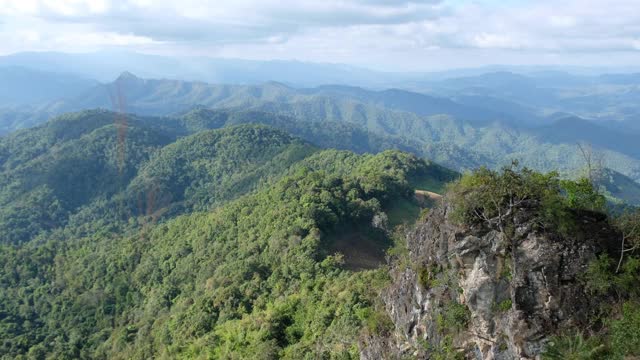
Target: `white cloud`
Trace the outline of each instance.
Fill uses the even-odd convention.
[[[567,28],[572,27],[577,25],[577,20],[575,17],[571,16],[561,15],[563,16],[551,16],[549,20],[550,24],[555,27],[563,28]]]
[[[487,33],[480,33],[472,38],[471,44],[476,47],[481,48],[488,48],[511,49],[517,49],[522,47],[520,43],[510,35],[503,34]]]
[[[421,59],[448,58],[464,55],[469,62],[477,60],[499,62],[506,58],[532,58],[561,60],[584,59],[586,53],[593,57],[629,51],[631,57],[639,57],[640,21],[637,0],[525,0],[504,2],[473,0],[451,1],[429,0],[238,0],[223,2],[191,0],[0,0],[0,53],[33,49],[42,50],[78,51],[117,47],[163,53],[218,55],[243,57],[292,58],[323,61],[341,61],[360,64],[381,63],[420,63]]]
[[[64,34],[54,37],[52,40],[56,46],[64,46],[67,44],[72,44],[78,49],[107,46],[137,46],[144,45],[161,44],[161,43],[150,38],[142,36],[138,36],[130,34],[122,34],[106,32],[107,33],[74,33]]]

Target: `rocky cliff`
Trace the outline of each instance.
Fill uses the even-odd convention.
[[[361,353],[362,359],[397,359],[401,358],[436,359],[538,359],[551,336],[568,329],[583,328],[604,299],[592,296],[584,287],[583,275],[589,263],[602,252],[615,250],[615,231],[609,226],[605,216],[597,213],[579,212],[574,213],[576,227],[569,236],[562,236],[534,223],[526,206],[514,213],[511,228],[501,231],[483,225],[461,226],[451,220],[451,207],[444,203],[435,209],[406,236],[408,254],[404,261],[395,261],[391,270],[392,284],[382,295],[385,307],[396,328],[390,334],[373,336],[364,340]]]

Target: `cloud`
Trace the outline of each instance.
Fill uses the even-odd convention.
[[[600,56],[609,53],[628,52],[637,56],[640,38],[640,13],[637,9],[637,0],[515,0],[511,1],[473,0],[238,0],[226,2],[213,2],[200,0],[0,0],[0,53],[26,50],[46,50],[77,51],[116,47],[170,54],[216,55],[252,58],[256,56],[294,58],[323,61],[343,61],[361,64],[375,60],[387,63],[420,63],[420,57],[449,56],[476,54],[468,60],[489,58],[493,52],[496,63],[506,56],[533,56],[568,60],[584,53]]]

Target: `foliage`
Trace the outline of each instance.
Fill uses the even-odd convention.
[[[425,289],[429,289],[438,286],[440,281],[439,276],[442,272],[442,268],[436,265],[432,265],[427,267],[421,267],[418,271],[418,281]]]
[[[547,360],[589,360],[606,359],[607,357],[606,348],[595,338],[586,339],[580,332],[572,336],[561,336],[552,338],[542,356],[543,359]]]
[[[374,152],[390,147],[403,147],[359,143],[359,138],[366,142],[370,137],[346,138],[342,127],[317,126],[317,131],[309,131],[309,124],[287,117],[252,111],[220,111],[198,110],[179,118],[150,118],[98,110],[63,115],[35,128],[17,132],[0,140],[0,241],[16,243],[27,241],[60,228],[72,229],[78,235],[86,235],[106,225],[122,230],[129,227],[131,217],[145,216],[143,223],[151,223],[194,210],[202,211],[212,209],[228,201],[273,182],[288,173],[290,166],[318,151],[317,147],[275,129],[249,123],[270,124],[296,133],[315,143],[326,145],[331,141],[340,142],[340,148]],[[427,189],[435,190],[454,177],[454,173],[437,165],[420,161],[407,166],[421,165],[407,182],[413,185],[428,185]],[[335,153],[336,159],[326,156],[307,161],[308,167],[346,175],[360,159],[356,154],[345,151]],[[363,164],[361,169],[365,177],[366,166],[377,166]],[[386,156],[407,156],[388,152]],[[371,162],[374,155],[365,155]]]
[[[590,263],[585,274],[587,288],[594,294],[606,294],[611,288],[613,283],[612,260],[607,254],[603,254]]]
[[[464,360],[464,354],[458,351],[453,347],[452,343],[452,339],[450,335],[446,335],[440,343],[433,347],[429,347],[431,351],[430,354],[434,360]]]
[[[436,321],[438,329],[441,333],[447,333],[460,331],[466,328],[470,319],[471,314],[470,311],[466,305],[458,303],[454,301],[451,301],[444,304],[444,308],[442,313],[438,314]]]
[[[599,295],[604,295],[611,291],[615,291],[620,296],[626,298],[640,296],[640,291],[638,288],[638,281],[640,278],[640,259],[636,257],[630,257],[623,263],[618,272],[615,272],[615,266],[614,262],[607,254],[603,254],[595,260],[590,263],[585,274],[586,284],[587,288],[593,293]]]
[[[611,322],[610,339],[612,351],[616,357],[622,358],[624,356],[640,356],[640,309],[637,302],[626,302],[623,306],[621,317],[612,321]]]
[[[511,299],[507,299],[495,304],[495,311],[502,312],[506,312],[512,309],[513,304]]]
[[[572,228],[572,211],[585,209],[602,211],[603,197],[595,192],[592,186],[584,180],[577,182],[567,180],[560,181],[557,173],[542,174],[526,168],[519,168],[515,161],[510,167],[504,167],[500,172],[482,168],[474,172],[465,174],[460,180],[450,184],[447,195],[453,205],[453,218],[459,222],[471,225],[478,224],[499,229],[503,232],[513,230],[515,214],[525,209],[541,228],[553,228],[565,234]],[[585,202],[592,199],[596,202],[590,206]]]
[[[328,240],[337,231],[346,227],[370,229],[373,216],[412,196],[412,182],[429,175],[429,166],[415,157],[395,152],[364,156],[325,150],[297,163],[253,192],[206,212],[194,212],[155,224],[132,228],[125,232],[110,229],[103,221],[87,227],[97,229],[79,237],[69,228],[20,245],[0,245],[0,336],[0,356],[12,358],[37,354],[55,358],[300,358],[300,354],[326,358],[358,358],[357,340],[364,327],[373,332],[390,332],[390,320],[378,311],[375,302],[377,292],[388,280],[384,269],[355,272],[345,270],[340,256],[327,256]],[[230,139],[242,139],[245,133],[288,139],[258,126],[226,129]],[[336,160],[342,157],[351,160],[335,170]],[[225,132],[203,133],[202,137],[222,136]],[[233,141],[227,141],[227,150],[234,151]]]
[[[637,250],[640,249],[640,209],[636,208],[628,209],[614,218],[613,223],[620,233],[621,238],[620,247],[620,255],[616,271],[618,273],[625,259],[625,254],[632,254],[637,253]]]
[[[588,178],[582,178],[576,181],[565,180],[560,183],[565,193],[567,205],[571,208],[576,209],[583,209],[595,211],[603,211],[605,207],[605,198],[596,191],[593,185]]]

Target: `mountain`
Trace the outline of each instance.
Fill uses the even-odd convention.
[[[621,359],[640,352],[640,341],[631,337],[636,335],[640,312],[635,305],[639,298],[635,287],[638,283],[637,257],[626,260],[630,267],[619,268],[617,276],[615,264],[620,255],[620,235],[603,212],[585,208],[595,206],[591,200],[577,206],[566,203],[555,177],[516,170],[512,167],[500,172],[479,171],[465,176],[451,187],[442,205],[431,210],[404,238],[405,250],[391,263],[391,281],[381,294],[385,310],[392,320],[386,331],[368,335],[361,342],[361,359],[485,359],[489,358],[504,359]]]
[[[514,120],[491,110],[467,106],[445,98],[437,97],[395,89],[380,91],[367,90],[362,88],[336,85],[297,89],[280,83],[270,82],[260,85],[220,85],[179,80],[153,80],[140,78],[129,72],[123,72],[114,82],[97,86],[78,97],[69,99],[59,107],[68,111],[96,108],[114,109],[148,115],[166,115],[187,110],[195,106],[214,108],[252,109],[265,110],[282,108],[278,111],[294,113],[301,107],[318,107],[317,112],[323,111],[315,116],[314,120],[332,120],[330,113],[361,112],[379,112],[390,110],[424,116],[440,114],[447,114],[470,121],[479,122]],[[340,113],[340,117],[348,116]]]
[[[387,138],[372,135],[354,126],[340,126],[322,129],[310,123],[298,122],[286,117],[257,112],[214,111],[201,109],[177,118],[143,117],[97,110],[66,114],[33,129],[22,130],[0,140],[0,226],[3,243],[20,243],[66,227],[84,235],[96,229],[85,225],[97,223],[101,226],[125,226],[129,217],[147,216],[155,222],[184,213],[209,210],[270,183],[283,176],[291,165],[318,151],[312,143],[322,146],[333,145],[342,149],[377,153],[389,148],[403,148],[402,144]],[[432,173],[447,179],[455,177],[455,173],[433,164],[429,166]],[[292,137],[282,130],[303,136],[307,141]],[[444,180],[433,180],[434,185]]]
[[[45,122],[56,115],[57,111],[53,110],[39,109],[28,107],[9,107],[7,108],[0,108],[0,136],[6,135],[17,130],[24,129],[36,126]]]
[[[639,118],[640,111],[638,107],[637,74],[600,74],[576,75],[560,71],[539,71],[529,72],[497,71],[459,77],[451,76],[449,78],[419,81],[406,85],[405,89],[448,97],[460,101],[465,97],[490,97],[529,108],[533,108],[534,118],[530,119],[534,125],[536,118],[543,120],[547,116],[556,112],[604,122],[611,121],[628,121],[632,123]],[[498,108],[491,108],[498,112]]]
[[[70,73],[82,77],[95,79],[106,82],[111,80],[127,70],[148,78],[177,78],[186,80],[236,84],[254,84],[276,80],[298,86],[315,86],[328,83],[353,84],[368,86],[384,83],[388,79],[398,78],[398,74],[389,74],[341,64],[317,63],[279,60],[267,61],[197,57],[172,57],[117,51],[104,51],[93,53],[23,52],[0,57],[0,66],[20,66],[38,71]]]
[[[124,230],[104,222],[119,212],[117,206],[103,206],[104,214],[89,221],[69,222],[65,230],[42,233],[38,239],[16,245],[0,244],[0,309],[1,357],[29,356],[63,358],[188,358],[196,356],[219,358],[298,358],[301,353],[352,358],[358,355],[357,339],[363,326],[375,329],[383,324],[380,311],[374,307],[376,290],[385,283],[385,274],[379,267],[384,261],[384,251],[392,242],[388,223],[393,216],[412,221],[422,208],[414,197],[414,189],[437,190],[453,175],[412,155],[395,151],[366,156],[337,150],[317,151],[302,141],[263,126],[244,125],[215,130],[207,130],[186,136],[151,153],[130,182],[132,190],[148,179],[154,188],[167,190],[177,203],[194,201],[186,214],[155,223],[155,211],[128,218],[129,224],[139,224]],[[58,154],[57,148],[75,147],[86,154],[84,139],[96,137],[96,132],[109,132],[113,124],[102,126],[110,113],[98,112],[69,115],[45,126],[15,134],[14,148],[47,133],[54,155],[43,149],[19,152],[19,157],[32,158],[27,164]],[[88,180],[102,182],[85,168],[82,174],[72,173],[64,180],[70,187]],[[130,119],[128,132],[151,122],[155,119]],[[22,169],[10,154],[3,166],[12,169]],[[257,188],[246,185],[262,177],[265,183]],[[234,190],[242,191],[242,196],[227,202]],[[95,162],[106,149],[86,158]],[[219,207],[209,208],[213,198],[220,202]],[[53,135],[66,124],[69,131]],[[75,225],[92,231],[72,230]],[[41,202],[25,206],[30,211]],[[117,138],[116,128],[108,139]],[[84,131],[76,128],[86,121]]]
[[[511,168],[497,173],[485,169],[467,174],[447,187],[447,193],[426,209],[418,196],[455,179],[413,155],[397,151],[363,155],[324,149],[292,164],[279,178],[215,208],[187,213],[158,223],[130,217],[141,224],[124,232],[95,220],[95,230],[82,236],[73,231],[54,232],[20,245],[0,245],[0,357],[122,359],[173,358],[255,359],[297,359],[301,356],[350,359],[411,358],[460,358],[493,354],[510,359],[559,353],[558,358],[567,358],[577,351],[617,358],[638,354],[637,257],[630,253],[617,274],[611,257],[619,254],[619,235],[605,214],[591,201],[575,200],[599,198],[592,189],[574,190],[556,176]],[[219,150],[225,153],[218,164],[244,163],[247,154],[262,155],[246,140],[258,135],[277,149],[287,142],[305,143],[263,126],[244,125],[189,135],[162,149],[147,168],[161,178],[176,165],[179,171],[166,177],[168,185],[180,182],[183,171],[192,185],[217,185],[218,176],[231,168],[212,167]],[[202,184],[191,180],[198,169],[204,172]],[[589,335],[578,332],[585,328],[595,329]]]
[[[12,136],[0,140],[0,182],[2,190],[0,194],[0,223],[2,243],[14,243],[26,241],[43,232],[64,226],[72,214],[95,200],[116,194],[122,185],[131,180],[137,172],[140,165],[149,158],[151,154],[174,139],[171,135],[143,125],[143,121],[132,117],[126,129],[113,122],[115,118],[104,112],[89,112],[64,116],[39,127],[19,132]],[[121,137],[126,130],[126,141]]]
[[[14,106],[36,104],[55,101],[76,96],[97,84],[97,82],[83,77],[55,72],[47,72],[39,71],[17,66],[4,67],[0,66],[0,81],[3,85],[0,91],[0,107]]]
[[[629,205],[636,206],[640,206],[640,184],[626,176],[610,169],[604,169],[598,180],[598,185],[604,189],[605,194],[612,198],[613,201],[618,202],[624,201],[623,202]]]
[[[229,123],[261,122],[284,130],[320,146],[352,150],[358,152],[378,152],[385,149],[398,149],[414,153],[459,171],[473,169],[483,165],[498,168],[516,159],[525,165],[541,171],[559,170],[565,176],[574,176],[586,165],[577,144],[590,144],[607,167],[636,181],[640,180],[640,153],[634,141],[636,131],[606,122],[583,118],[552,108],[538,109],[534,100],[525,102],[525,87],[534,87],[551,95],[555,91],[572,92],[577,83],[589,88],[592,77],[581,83],[575,79],[559,79],[557,85],[549,84],[552,75],[545,73],[523,75],[501,72],[476,77],[449,80],[453,89],[449,98],[428,95],[396,89],[377,91],[352,86],[328,85],[311,88],[295,88],[279,83],[271,82],[260,85],[219,85],[178,80],[149,80],[124,72],[114,82],[95,86],[81,96],[56,103],[45,109],[48,113],[97,107],[141,114],[179,118],[195,108],[191,121],[201,124],[190,124],[183,121],[183,132],[189,132],[188,127],[217,128]],[[550,93],[545,86],[558,86]],[[566,98],[558,102],[563,103],[574,101]],[[221,115],[228,110],[233,116]],[[514,94],[505,94],[506,88]],[[481,90],[472,90],[479,85]]]
[[[143,118],[128,116],[125,124],[118,123],[120,115],[102,111],[90,111],[60,117],[42,126],[17,133],[0,141],[0,181],[3,190],[0,194],[2,242],[10,243],[26,241],[43,232],[63,227],[69,222],[99,218],[108,204],[118,209],[117,217],[168,211],[173,207],[192,208],[197,203],[202,210],[220,199],[231,199],[251,190],[258,183],[316,150],[275,130],[251,125],[201,133],[175,141],[180,133],[161,126],[159,119]],[[211,189],[202,188],[203,184],[217,184]]]
[[[317,148],[284,133],[265,126],[241,125],[218,130],[203,131],[183,138],[163,148],[151,159],[144,166],[131,182],[126,197],[133,199],[142,199],[147,213],[160,210],[169,212],[204,211],[254,189],[262,182],[268,182],[270,178],[276,178],[290,166],[315,152]],[[152,191],[155,203],[151,204],[149,198]],[[163,203],[170,208],[162,209]],[[178,206],[181,210],[171,209]]]
[[[550,125],[538,128],[536,131],[541,140],[552,143],[583,143],[600,148],[606,148],[634,158],[640,158],[640,147],[636,140],[640,136],[640,132],[621,131],[608,128],[597,123],[576,117],[565,117],[555,121]]]
[[[197,108],[177,117],[178,121],[186,131],[193,132],[208,129],[214,129],[232,125],[251,123],[259,123],[280,129],[323,148],[330,148],[354,151],[358,153],[377,153],[389,149],[395,149],[419,154],[419,144],[398,136],[386,135],[370,131],[364,126],[347,122],[326,120],[322,121],[306,121],[302,119],[286,115],[281,115],[263,111],[244,110],[233,110]]]

